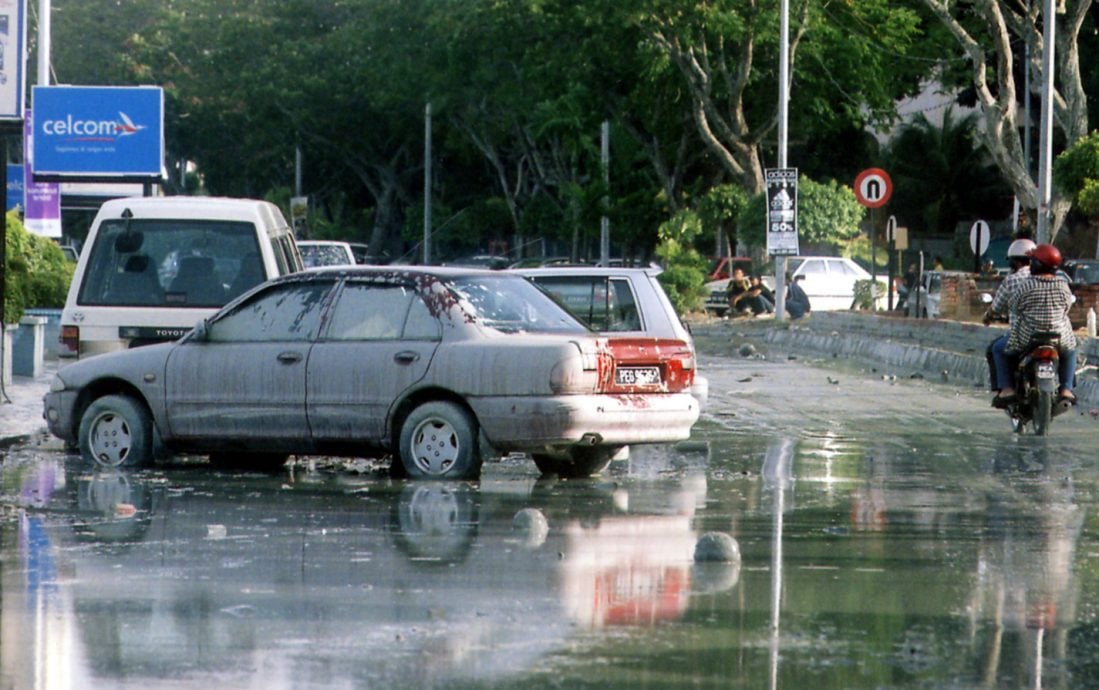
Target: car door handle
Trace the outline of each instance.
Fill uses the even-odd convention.
[[[402,351],[394,354],[394,359],[397,363],[406,365],[417,361],[420,357],[418,353],[411,351]]]
[[[283,352],[276,356],[279,362],[285,364],[293,364],[302,361],[302,354],[298,352]]]

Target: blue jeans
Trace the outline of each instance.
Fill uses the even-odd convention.
[[[1014,371],[1016,358],[1005,351],[1008,335],[1005,334],[994,341],[991,346],[991,351],[996,371],[996,380],[1000,389],[1007,388],[1014,388]],[[1070,350],[1061,350],[1059,360],[1059,374],[1061,390],[1073,390],[1077,356],[1076,349]]]

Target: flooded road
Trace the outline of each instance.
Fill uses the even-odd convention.
[[[837,363],[737,356],[701,358],[711,389],[710,407],[687,444],[636,448],[597,480],[539,480],[532,463],[516,457],[488,464],[478,484],[404,483],[369,465],[299,464],[277,475],[219,473],[194,459],[131,474],[94,474],[52,440],[6,450],[0,477],[8,510],[0,532],[0,688],[368,688],[415,687],[1074,688],[1099,686],[1099,547],[1096,540],[1099,423],[1085,409],[1056,419],[1050,438],[1016,436],[983,391]],[[739,561],[694,563],[695,545],[705,533],[727,534],[739,547]]]

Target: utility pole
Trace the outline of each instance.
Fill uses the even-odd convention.
[[[431,265],[431,240],[432,206],[431,202],[432,186],[432,110],[431,103],[427,102],[425,109],[425,132],[424,155],[424,215],[423,238],[423,265]]]
[[[779,109],[778,114],[778,168],[785,169],[788,163],[787,158],[789,83],[789,0],[781,0],[780,9]],[[775,319],[780,322],[785,320],[787,258],[785,254],[775,255]]]
[[[605,195],[603,201],[603,214],[601,218],[600,247],[600,264],[605,267],[609,267],[610,255],[609,217],[607,215],[607,207],[609,203],[609,196]],[[609,122],[604,120],[601,127],[601,163],[604,185],[609,195]]]
[[[1055,25],[1056,17],[1055,0],[1043,0],[1043,25],[1042,91],[1039,145],[1038,198],[1037,243],[1049,243],[1051,234],[1051,189],[1052,159],[1053,95],[1055,56]]]

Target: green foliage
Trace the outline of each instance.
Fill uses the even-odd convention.
[[[876,282],[877,286],[877,293],[879,296],[886,295],[886,283],[880,280],[876,281],[868,279],[860,279],[855,282],[854,287],[854,304],[855,308],[865,310],[873,309],[873,303],[871,285]]]
[[[657,233],[661,240],[655,252],[664,270],[658,278],[677,312],[682,314],[699,309],[706,294],[705,283],[708,261],[696,250],[690,247],[690,243],[703,231],[702,223],[697,213],[685,209],[660,226]]]
[[[6,252],[6,289],[4,297],[3,323],[17,323],[26,308],[60,308],[64,306],[74,266],[66,261],[61,249],[55,242],[28,232],[21,223],[16,213],[12,212],[7,215]]]
[[[1074,197],[1074,201],[1082,212],[1090,216],[1099,216],[1099,153],[1099,129],[1084,137],[1057,157],[1053,167],[1053,178],[1058,187],[1068,196]]]
[[[798,186],[798,219],[799,243],[818,246],[829,245],[838,251],[857,237],[860,231],[859,225],[865,210],[858,202],[851,188],[831,180],[826,183],[817,183],[804,176],[800,176]],[[738,224],[741,239],[751,247],[761,248],[766,246],[766,201],[763,193],[753,196],[740,215]]]
[[[1094,217],[1099,216],[1099,179],[1090,179],[1085,181],[1083,187],[1077,195],[1076,200],[1077,206],[1081,212]]]

